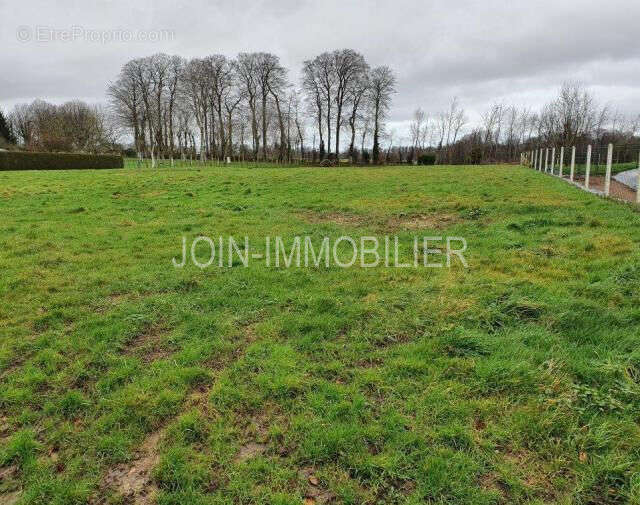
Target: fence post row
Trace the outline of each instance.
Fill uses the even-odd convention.
[[[544,153],[544,172],[555,175],[556,158],[555,157],[556,147],[536,149],[526,153],[521,153],[521,160],[527,160],[527,165],[538,171],[543,171],[543,151]],[[604,196],[610,197],[614,147],[613,143],[609,143],[607,148],[606,169],[604,181]],[[588,191],[590,188],[590,178],[592,159],[592,144],[587,145],[585,168],[584,187]],[[569,181],[574,182],[576,165],[576,146],[571,146]],[[565,147],[561,145],[557,161],[558,165],[558,176],[563,179]],[[638,172],[636,178],[636,203],[640,205],[640,152],[638,155]]]

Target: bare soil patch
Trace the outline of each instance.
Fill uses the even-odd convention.
[[[146,364],[150,363],[157,360],[166,358],[171,355],[172,351],[164,340],[165,335],[170,331],[167,327],[161,324],[152,324],[136,336],[128,343],[123,351],[123,354],[138,357]]]
[[[18,502],[22,493],[21,489],[16,491],[11,492],[4,494],[0,494],[0,502],[4,505],[13,505]]]
[[[629,202],[636,202],[636,192],[628,186],[617,181],[612,178],[610,182],[610,197]],[[604,192],[604,177],[600,176],[590,176],[589,188],[600,192]],[[580,177],[574,180],[584,186],[584,177]]]
[[[158,447],[164,432],[160,430],[148,436],[137,452],[135,459],[128,464],[118,465],[108,471],[103,481],[103,486],[119,493],[128,503],[145,505],[154,503],[157,489],[152,480],[152,470],[158,463],[160,459]]]
[[[322,483],[319,478],[315,475],[315,470],[310,467],[299,469],[298,474],[299,478],[307,485],[303,503],[306,505],[321,505],[330,503],[334,501],[335,495],[323,487]]]
[[[509,495],[507,487],[496,473],[491,472],[487,474],[483,475],[479,478],[479,486],[483,489],[487,491],[493,491],[499,494],[504,502],[508,501]]]
[[[241,463],[248,460],[253,458],[265,452],[267,448],[266,445],[254,442],[250,442],[245,445],[241,447],[238,453],[234,459],[234,463]]]

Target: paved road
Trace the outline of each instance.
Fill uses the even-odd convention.
[[[614,179],[634,189],[637,189],[638,181],[638,169],[635,169],[621,172],[614,176]]]

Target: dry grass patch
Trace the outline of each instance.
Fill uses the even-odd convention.
[[[309,223],[329,223],[341,226],[360,226],[366,224],[367,218],[361,215],[343,212],[327,212],[323,213],[312,211],[298,212],[298,216]]]
[[[443,229],[453,225],[461,221],[460,215],[448,214],[432,213],[434,214],[427,214],[399,215],[392,218],[387,221],[387,227],[394,230],[430,230]]]
[[[160,359],[164,359],[171,355],[172,350],[167,344],[165,337],[170,331],[167,327],[162,324],[151,324],[128,343],[123,351],[123,354],[140,358],[143,362],[147,364]]]

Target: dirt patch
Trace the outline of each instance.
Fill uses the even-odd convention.
[[[629,202],[636,202],[636,191],[612,178],[610,182],[610,197]],[[604,192],[604,177],[600,176],[590,176],[589,188],[600,192]],[[584,177],[579,177],[574,180],[579,184],[584,186]]]
[[[321,505],[330,503],[334,500],[335,495],[323,487],[322,483],[315,473],[314,469],[310,467],[299,469],[298,474],[299,479],[304,482],[306,486],[306,490],[304,494],[304,499],[303,503],[306,505]]]
[[[121,464],[109,470],[103,481],[103,488],[112,489],[124,497],[127,503],[139,505],[145,505],[154,503],[157,489],[152,480],[152,470],[158,463],[160,459],[158,448],[159,443],[163,435],[163,430],[150,434],[138,450],[135,459],[128,464]]]
[[[161,324],[152,324],[147,327],[130,341],[123,350],[123,354],[140,358],[146,365],[157,360],[166,358],[171,355],[172,351],[167,345],[164,338],[170,331],[167,327]]]
[[[501,496],[503,500],[508,500],[509,495],[507,486],[501,481],[500,476],[492,472],[487,474],[482,475],[479,479],[479,486],[486,491],[492,491],[497,493]]]
[[[234,459],[234,463],[241,463],[253,458],[265,452],[267,447],[266,445],[253,442],[251,442],[241,447],[238,453]]]
[[[401,215],[393,218],[387,221],[387,226],[392,229],[415,230],[427,230],[442,229],[453,225],[461,221],[459,216],[451,214],[414,214],[416,215],[405,216]]]
[[[244,331],[244,336],[247,343],[252,343],[258,340],[260,337],[256,329],[257,323],[255,323],[247,326]]]
[[[21,489],[16,491],[11,492],[4,494],[0,494],[0,502],[4,505],[13,505],[18,502],[22,493]]]
[[[384,364],[383,358],[371,357],[370,356],[359,361],[355,364],[359,368],[376,368]]]

